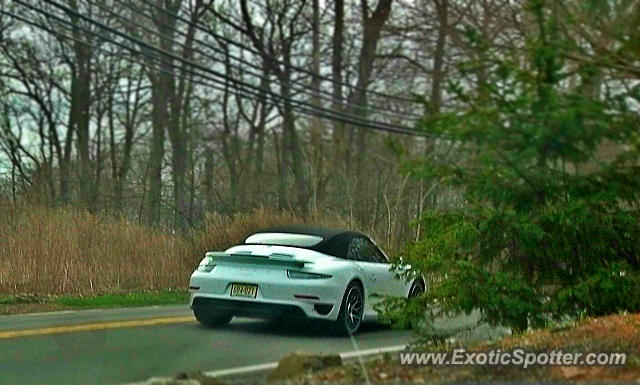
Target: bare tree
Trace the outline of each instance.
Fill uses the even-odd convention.
[[[309,195],[309,189],[306,176],[302,152],[295,123],[295,116],[292,103],[292,51],[294,43],[300,39],[306,32],[300,26],[298,22],[302,15],[307,0],[288,0],[277,5],[268,3],[266,12],[269,16],[271,32],[267,37],[264,28],[257,32],[246,0],[241,0],[242,18],[245,28],[240,30],[245,32],[269,69],[278,79],[282,103],[278,105],[283,121],[282,147],[279,187],[279,204],[282,209],[290,207],[287,191],[287,182],[289,169],[293,169],[294,181],[297,193],[297,208],[304,213],[308,211]]]

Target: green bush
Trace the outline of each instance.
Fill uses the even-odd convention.
[[[478,90],[452,83],[451,91],[461,106],[425,121],[425,129],[450,139],[455,145],[455,162],[438,161],[438,156],[406,164],[407,171],[422,178],[435,180],[459,194],[462,204],[456,207],[427,207],[416,224],[421,228],[421,238],[406,248],[401,263],[411,265],[410,274],[421,274],[429,278],[428,289],[423,298],[407,301],[387,300],[383,317],[396,323],[424,326],[425,311],[432,315],[458,313],[479,309],[486,321],[520,330],[544,325],[550,319],[640,310],[640,231],[637,202],[640,197],[638,121],[624,94],[601,94],[587,91],[593,87],[593,76],[599,71],[587,63],[576,69],[565,60],[579,45],[559,26],[571,23],[552,11],[557,2],[529,1],[528,11],[538,30],[529,37],[525,48],[511,57],[502,53],[469,68],[483,67],[491,79]],[[483,47],[475,33],[469,33],[469,44]],[[573,77],[575,86],[567,87],[567,77]],[[522,66],[523,56],[529,60]]]
[[[584,280],[573,285],[564,287],[559,291],[554,306],[561,312],[578,316],[583,312],[588,315],[597,316],[620,312],[625,310],[640,311],[640,276],[625,264],[613,264],[607,268],[599,269]]]

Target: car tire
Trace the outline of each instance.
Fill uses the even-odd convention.
[[[358,330],[362,322],[364,311],[364,303],[365,299],[364,295],[364,291],[360,283],[354,281],[350,283],[345,291],[341,304],[337,320],[331,325],[331,331],[333,335],[340,336],[347,336],[355,334]]]
[[[233,319],[233,315],[226,313],[217,313],[213,311],[208,309],[194,308],[193,310],[195,318],[203,325],[209,328],[214,328],[226,326]]]
[[[408,297],[410,298],[417,297],[424,293],[425,291],[425,286],[421,279],[416,279],[413,283],[409,291]]]

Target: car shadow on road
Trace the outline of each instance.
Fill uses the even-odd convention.
[[[325,338],[329,337],[342,338],[344,337],[335,337],[330,331],[330,325],[326,322],[303,319],[285,320],[281,319],[275,320],[266,320],[243,318],[235,318],[230,324],[224,327],[225,331],[234,331],[259,335],[266,335],[290,337]],[[367,322],[362,324],[358,332],[359,335],[391,330],[390,326],[377,322]]]

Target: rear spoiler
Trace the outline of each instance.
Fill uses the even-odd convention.
[[[296,259],[294,255],[282,253],[272,253],[268,255],[256,255],[249,251],[240,251],[235,253],[215,252],[207,252],[206,256],[213,258],[214,264],[224,263],[237,264],[275,265],[295,267],[300,268],[307,264],[314,263],[311,261]]]

